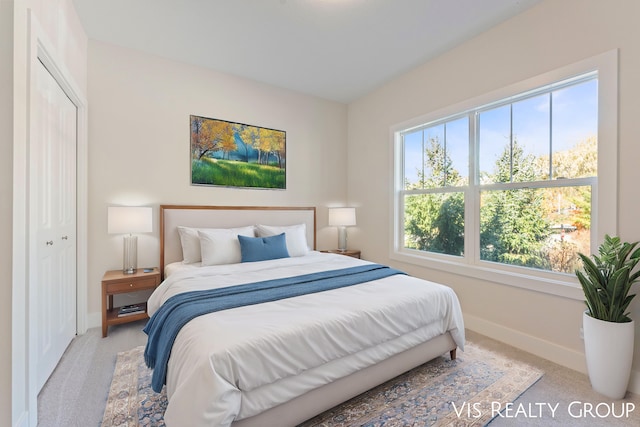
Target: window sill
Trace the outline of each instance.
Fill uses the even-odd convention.
[[[432,256],[428,258],[421,254],[415,254],[410,251],[397,252],[393,250],[389,253],[391,259],[431,269],[443,271],[450,274],[466,276],[486,281],[548,294],[580,301],[584,300],[583,292],[576,277],[572,275],[539,271],[527,268],[503,266],[499,265],[495,268],[493,263],[483,262],[479,265],[467,263],[461,260],[459,261],[453,257],[443,256]]]

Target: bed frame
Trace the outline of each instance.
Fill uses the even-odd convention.
[[[456,358],[456,345],[451,335],[447,332],[413,348],[396,355],[377,364],[342,378],[257,415],[233,422],[232,427],[294,426],[341,403],[426,362],[449,352],[452,359]],[[285,207],[160,205],[160,263],[162,275],[166,265],[183,259],[177,226],[217,228],[229,228],[256,224],[281,225],[306,224],[307,240],[314,250],[316,243],[316,207]]]

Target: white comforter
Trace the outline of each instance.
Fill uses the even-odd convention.
[[[164,420],[169,427],[186,426],[198,427],[227,426],[234,420],[252,416],[330,382],[371,365],[449,331],[459,348],[464,348],[464,327],[459,303],[453,291],[448,287],[403,275],[397,275],[364,284],[257,305],[212,313],[192,320],[178,334],[172,350],[167,373],[167,393],[169,401]],[[151,316],[167,298],[182,292],[220,287],[355,266],[367,262],[345,256],[311,252],[307,256],[269,261],[200,268],[176,273],[167,278],[150,297],[148,305]]]

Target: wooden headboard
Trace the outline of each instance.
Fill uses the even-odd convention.
[[[183,226],[201,228],[229,228],[260,224],[281,226],[305,223],[307,232],[307,241],[312,249],[316,249],[316,207],[283,207],[261,206],[208,206],[186,205],[160,205],[160,262],[161,274],[164,274],[164,269],[167,264],[182,260],[182,250],[177,226]]]

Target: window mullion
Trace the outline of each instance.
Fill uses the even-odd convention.
[[[421,149],[422,149],[421,153],[422,163],[421,161],[422,181],[422,188],[424,188],[425,176],[426,171],[425,170],[425,159],[426,161],[425,154],[425,150],[424,129],[421,132]]]
[[[513,127],[513,104],[512,102],[509,106],[509,116],[510,114],[509,121],[510,121],[509,126],[510,126],[509,131],[510,154],[510,175],[509,182],[513,182],[513,152],[514,148]]]
[[[465,222],[465,239],[464,250],[466,262],[472,264],[477,262],[480,253],[477,249],[479,245],[479,204],[477,201],[479,193],[477,189],[479,184],[479,149],[478,145],[479,137],[478,138],[479,127],[477,121],[480,114],[473,112],[468,114],[469,130],[469,185],[465,193],[465,214],[464,218]]]
[[[568,187],[587,186],[585,185],[593,186],[598,179],[594,177],[587,177],[585,178],[571,178],[558,180],[548,181],[520,182],[506,183],[485,184],[479,186],[480,191],[511,190],[535,188],[551,188]]]
[[[447,166],[446,162],[447,156],[447,125],[448,124],[444,123],[443,128],[443,160],[442,158],[443,164],[442,166],[443,170],[443,186],[447,186],[448,181],[447,172]]]
[[[549,93],[549,175],[548,179],[553,181],[553,93]]]
[[[451,186],[449,187],[438,187],[421,189],[411,190],[405,190],[401,191],[402,196],[412,195],[429,194],[437,194],[458,193],[462,193],[466,192],[469,187],[467,186]]]

